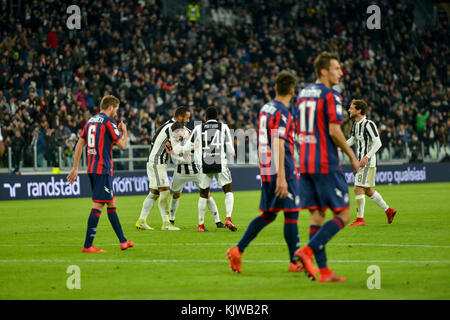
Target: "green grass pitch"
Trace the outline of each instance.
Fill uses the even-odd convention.
[[[261,232],[243,254],[243,274],[234,274],[229,268],[224,251],[237,243],[249,223],[258,213],[259,191],[235,192],[233,220],[239,230],[233,233],[226,229],[216,229],[212,216],[207,211],[205,223],[210,232],[196,233],[198,194],[186,194],[181,197],[176,223],[182,231],[160,231],[161,220],[158,208],[154,207],[147,221],[155,231],[138,231],[134,225],[139,215],[144,196],[119,197],[117,208],[126,237],[136,243],[135,247],[122,252],[104,211],[100,220],[94,245],[109,252],[102,254],[81,254],[91,202],[89,198],[82,199],[11,201],[0,203],[0,299],[115,299],[190,300],[217,299],[221,300],[324,299],[450,299],[450,293],[450,191],[450,183],[382,186],[376,188],[388,203],[399,211],[392,225],[387,225],[385,214],[370,199],[366,199],[366,227],[346,227],[331,240],[327,247],[329,266],[338,274],[346,277],[348,281],[341,283],[321,283],[309,281],[303,273],[288,273],[288,253],[283,236],[283,216],[279,217]],[[68,290],[66,283],[71,274],[66,271],[71,264],[80,267],[80,289]],[[300,211],[299,226],[301,246],[305,245],[308,239],[309,211]],[[366,271],[373,264],[380,268],[380,289],[368,289],[367,282],[371,274]],[[213,193],[223,221],[225,217],[223,192]],[[355,215],[352,198],[352,210]]]

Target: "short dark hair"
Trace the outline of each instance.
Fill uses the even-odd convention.
[[[208,107],[206,111],[206,118],[207,120],[216,119],[218,115],[218,112],[216,108],[214,107]]]
[[[174,122],[171,127],[171,129],[173,132],[179,129],[185,128],[184,127],[184,123],[180,122]]]
[[[175,115],[174,117],[176,118],[180,116],[184,117],[185,116],[188,111],[189,113],[189,109],[185,107],[178,107],[175,111]]]
[[[295,75],[288,71],[281,71],[277,76],[275,81],[276,85],[277,92],[280,96],[284,96],[289,94],[290,90],[296,86],[297,80],[295,76]]]
[[[335,60],[339,61],[339,58],[337,54],[333,53],[326,52],[322,52],[315,58],[314,63],[314,67],[317,78],[320,78],[321,74],[321,70],[324,69],[329,70],[330,66],[330,62],[331,60]]]
[[[351,103],[352,104],[355,106],[355,109],[360,110],[361,110],[361,115],[365,115],[367,111],[368,106],[366,102],[364,100],[358,99],[353,99]]]

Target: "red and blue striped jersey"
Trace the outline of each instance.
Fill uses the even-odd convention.
[[[275,167],[274,157],[275,155],[274,151],[277,146],[274,146],[272,141],[275,136],[285,143],[285,157],[284,162],[285,168],[286,180],[290,180],[299,177],[298,169],[295,165],[294,156],[294,145],[295,123],[293,118],[288,108],[281,102],[274,100],[262,106],[259,112],[258,150],[259,156],[260,173],[262,182],[269,182],[276,181],[276,175],[277,171]]]
[[[87,154],[88,160],[87,173],[94,174],[99,174],[113,175],[113,169],[112,152],[113,144],[121,138],[115,120],[102,113],[98,113],[87,122],[82,133],[81,138],[87,141]]]
[[[343,119],[341,97],[338,92],[325,86],[323,83],[313,83],[308,86],[299,92],[297,99],[296,126],[296,131],[300,144],[300,174],[327,174],[339,166],[339,160],[337,147],[332,140],[329,134],[329,124],[334,123],[343,124]]]

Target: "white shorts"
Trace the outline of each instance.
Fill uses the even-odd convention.
[[[199,174],[190,174],[192,175],[180,174],[176,172],[175,172],[173,176],[172,185],[171,187],[172,191],[177,193],[182,192],[182,191],[184,187],[188,182],[193,181],[197,187],[198,189],[199,185]]]
[[[169,187],[170,185],[167,173],[167,165],[165,164],[157,164],[147,163],[147,173],[149,181],[149,188],[151,189],[158,190],[158,188],[165,187]]]
[[[375,179],[376,167],[364,167],[359,169],[359,170],[355,175],[355,186],[357,186],[365,188],[375,187]]]
[[[232,182],[231,172],[230,172],[229,168],[224,168],[223,172],[211,174],[206,174],[200,173],[199,176],[199,188],[202,189],[206,189],[210,187],[212,180],[213,177],[215,177],[220,187],[222,187]]]

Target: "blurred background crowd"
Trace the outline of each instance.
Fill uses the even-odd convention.
[[[416,162],[422,161],[421,147],[426,155],[439,159],[439,152],[449,145],[449,91],[450,69],[448,65],[448,16],[441,8],[434,24],[418,27],[416,1],[380,1],[381,30],[369,30],[365,24],[368,1],[227,1],[216,0],[192,2],[182,15],[169,15],[162,1],[76,1],[81,10],[81,28],[72,30],[67,27],[67,5],[60,1],[24,1],[19,12],[12,11],[5,0],[1,0],[0,13],[0,135],[6,148],[11,147],[13,167],[33,166],[33,150],[37,149],[37,167],[57,166],[58,146],[63,150],[64,166],[70,166],[75,144],[87,120],[97,112],[101,97],[106,94],[116,95],[121,100],[120,119],[126,121],[130,134],[130,144],[148,145],[157,127],[170,117],[178,105],[191,108],[192,121],[201,120],[208,106],[216,106],[220,111],[219,118],[235,129],[256,128],[258,109],[274,97],[273,86],[274,75],[287,68],[297,73],[299,90],[314,80],[312,61],[320,51],[338,52],[345,76],[339,86],[346,108],[353,97],[365,99],[371,107],[367,117],[377,122],[383,145],[380,155],[392,158],[404,158]],[[8,151],[0,159],[0,167],[8,167]],[[343,128],[348,134],[352,122],[347,118]]]

